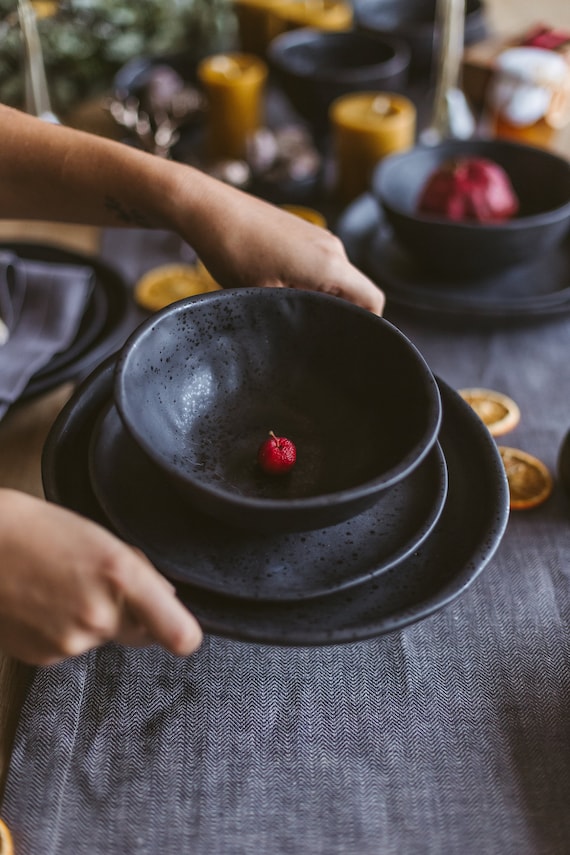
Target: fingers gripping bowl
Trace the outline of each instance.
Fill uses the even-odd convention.
[[[425,458],[437,439],[441,416],[439,391],[430,369],[412,343],[390,323],[341,299],[312,292],[275,288],[253,288],[213,292],[175,303],[153,316],[134,332],[119,355],[115,375],[115,402],[124,426],[138,445],[190,502],[212,516],[240,527],[270,531],[310,530],[338,523],[372,506],[382,492],[406,476]],[[271,477],[259,469],[256,451],[271,431],[290,438],[298,449],[294,468],[284,477]]]

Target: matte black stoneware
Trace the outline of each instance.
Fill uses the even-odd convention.
[[[68,349],[57,354],[39,371],[30,380],[20,399],[25,400],[46,392],[66,382],[84,377],[113,352],[122,345],[133,328],[133,324],[129,323],[129,294],[126,283],[117,271],[98,259],[88,255],[48,245],[24,242],[0,243],[1,250],[8,250],[25,259],[63,264],[90,266],[94,272],[94,288],[76,337]]]
[[[116,532],[127,542],[142,549],[156,566],[160,566],[170,577],[212,592],[245,599],[294,601],[345,589],[389,570],[417,549],[433,529],[441,514],[447,493],[447,467],[438,443],[414,472],[384,493],[371,508],[335,526],[299,534],[273,534],[257,533],[227,525],[198,511],[180,498],[163,474],[136,445],[124,429],[115,407],[111,405],[105,410],[93,431],[89,452],[90,482],[98,501]]]
[[[309,530],[341,522],[373,505],[381,493],[408,475],[424,458],[437,439],[441,415],[440,395],[431,371],[413,344],[390,323],[339,298],[302,290],[249,288],[212,292],[170,305],[141,325],[128,340],[118,359],[115,383],[115,403],[125,426],[135,441],[198,509],[235,525],[270,531]],[[297,463],[286,476],[268,476],[257,467],[257,450],[271,430],[294,441],[297,449]]]
[[[443,419],[439,438],[448,467],[449,483],[448,496],[440,521],[420,548],[391,570],[345,591],[299,602],[258,602],[212,594],[174,579],[178,594],[198,618],[205,632],[257,643],[293,645],[322,645],[354,642],[391,632],[429,616],[461,595],[484,569],[498,547],[507,524],[509,499],[505,471],[493,439],[469,405],[439,380],[443,404]],[[93,373],[78,389],[56,419],[45,444],[42,461],[43,484],[47,498],[110,527],[91,489],[87,461],[94,425],[112,397],[114,363],[112,358]],[[264,550],[252,558],[251,573],[260,572],[266,558]],[[195,548],[189,537],[187,554],[192,555]],[[216,544],[212,543],[211,560],[216,562]]]
[[[410,53],[406,44],[392,37],[382,38],[353,30],[344,32],[329,32],[312,29],[299,29],[280,35],[271,42],[268,48],[268,59],[282,89],[298,113],[319,133],[327,131],[329,106],[337,98],[351,92],[364,90],[402,92],[407,81]]]
[[[570,427],[562,441],[557,462],[557,467],[559,476],[564,490],[569,500],[570,498]]]
[[[563,242],[531,263],[508,269],[495,275],[468,280],[458,277],[452,288],[448,279],[426,271],[398,243],[375,198],[370,194],[364,194],[347,207],[336,224],[336,232],[343,242],[349,258],[385,291],[387,302],[385,315],[389,317],[393,308],[428,317],[431,323],[459,323],[470,326],[538,323],[570,313],[570,232]]]
[[[414,73],[429,72],[440,45],[440,35],[436,22],[436,0],[356,0],[354,7],[355,26],[363,31],[385,37],[398,37],[407,43],[411,51],[411,68]],[[464,40],[467,46],[483,39],[487,36],[484,7],[482,0],[465,0],[465,11]]]
[[[451,286],[459,280],[471,279],[535,260],[561,242],[570,229],[570,163],[560,156],[537,147],[496,140],[452,140],[433,146],[417,146],[410,150],[387,157],[377,166],[372,179],[372,193],[378,199],[397,238],[405,249],[427,270],[449,277]],[[520,203],[519,213],[510,220],[497,224],[457,222],[417,213],[418,197],[429,176],[442,164],[465,156],[486,158],[502,166],[510,178]]]

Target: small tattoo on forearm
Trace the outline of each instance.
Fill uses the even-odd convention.
[[[105,207],[116,215],[117,219],[124,223],[133,224],[142,227],[148,227],[151,225],[144,215],[135,209],[131,208],[127,209],[114,197],[107,195],[105,198]]]

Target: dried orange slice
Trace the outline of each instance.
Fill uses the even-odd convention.
[[[142,307],[151,311],[156,311],[178,300],[198,294],[221,289],[201,262],[196,265],[182,264],[161,265],[149,271],[139,280],[134,289],[134,296],[137,303]]]
[[[515,510],[520,510],[533,508],[543,503],[551,494],[553,487],[553,479],[547,467],[536,457],[518,449],[499,445],[499,451],[506,471],[510,495],[510,507]]]
[[[323,214],[316,210],[302,205],[283,204],[281,207],[290,213],[315,225],[325,228],[327,227],[327,221]]]
[[[467,401],[488,428],[492,436],[500,436],[514,429],[520,421],[520,409],[513,399],[500,392],[483,388],[466,388],[459,390],[459,394]]]
[[[14,855],[14,852],[12,838],[10,832],[8,828],[2,820],[0,820],[0,855]]]

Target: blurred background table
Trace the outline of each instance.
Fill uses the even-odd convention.
[[[44,440],[55,417],[74,389],[69,383],[47,394],[13,408],[0,424],[0,485],[17,488],[37,496],[43,496],[40,473],[40,458]],[[491,29],[498,34],[515,34],[538,21],[562,27],[570,27],[570,4],[565,0],[544,0],[539,6],[532,0],[486,0]],[[2,221],[0,225],[0,241],[21,240],[47,242],[88,253],[97,253],[101,233],[96,229],[47,223],[27,223]],[[3,658],[0,667],[0,794],[15,728],[31,669]]]
[[[546,23],[562,27],[570,27],[570,6],[563,0],[547,0],[539,5],[533,0],[488,0],[485,6],[488,10],[491,29],[498,33],[507,35],[518,32],[535,23]]]

